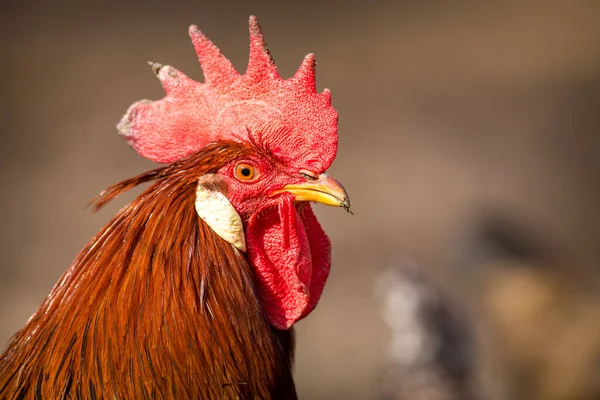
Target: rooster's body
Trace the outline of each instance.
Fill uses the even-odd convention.
[[[144,182],[154,181],[146,191],[124,209],[91,240],[28,323],[12,340],[0,361],[0,397],[12,399],[31,398],[116,398],[120,399],[163,398],[297,398],[291,372],[294,343],[292,325],[315,307],[330,269],[330,245],[307,201],[349,206],[345,191],[323,172],[332,161],[331,149],[320,154],[304,153],[285,159],[283,142],[291,137],[300,148],[304,139],[295,138],[288,123],[255,121],[256,100],[242,98],[235,106],[237,115],[228,119],[232,131],[238,128],[248,131],[246,139],[221,128],[207,140],[204,133],[189,129],[199,112],[163,111],[178,101],[168,97],[155,103],[164,113],[153,123],[148,101],[135,103],[119,126],[134,149],[153,160],[174,163],[110,187],[96,203],[97,208],[126,190]],[[226,79],[217,80],[206,72],[215,67],[216,47],[197,31],[191,33],[206,75],[206,84],[223,85]],[[157,72],[169,94],[209,96],[191,88],[182,91],[184,77],[169,67],[159,66]],[[272,64],[258,65],[256,50],[268,55],[255,20],[251,19],[251,66],[258,71]],[[145,135],[143,129],[155,129],[152,134],[170,131],[157,125],[172,117],[184,119],[175,133],[181,144],[174,147],[175,139]],[[239,79],[254,76],[248,87],[281,78],[247,74]],[[219,119],[231,104],[226,103],[216,112]],[[248,102],[249,120],[241,113]],[[269,103],[262,114],[269,117]],[[198,134],[192,147],[191,134]]]

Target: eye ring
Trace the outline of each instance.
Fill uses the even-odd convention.
[[[257,176],[257,172],[254,166],[247,163],[240,163],[235,166],[234,170],[234,174],[237,179],[243,181],[250,181]]]

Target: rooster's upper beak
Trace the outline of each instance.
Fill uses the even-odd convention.
[[[274,191],[273,195],[285,192],[291,193],[294,197],[295,201],[313,201],[332,206],[343,207],[349,211],[350,207],[350,199],[344,187],[336,180],[323,173],[316,179],[307,181],[303,183],[287,185],[281,189]]]

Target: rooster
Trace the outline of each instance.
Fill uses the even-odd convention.
[[[329,91],[315,92],[315,55],[307,55],[295,75],[287,80],[280,78],[255,17],[250,18],[250,58],[245,74],[239,74],[219,50],[195,25],[188,30],[204,73],[205,83],[195,82],[171,66],[151,64],[167,95],[159,101],[142,100],[132,105],[118,125],[119,132],[140,155],[166,165],[105,189],[94,202],[96,210],[128,189],[147,182],[153,182],[135,201],[125,207],[88,243],[24,327],[11,340],[0,360],[0,399],[108,398],[131,399],[156,398],[297,398],[291,370],[294,352],[293,324],[308,315],[319,301],[331,267],[331,244],[312,211],[310,201],[350,209],[349,197],[340,183],[325,174],[337,153],[337,117]]]

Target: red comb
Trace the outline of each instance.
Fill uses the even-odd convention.
[[[328,88],[318,95],[315,85],[315,59],[313,54],[307,55],[295,75],[287,80],[280,78],[255,17],[250,16],[250,52],[248,66],[245,75],[240,75],[215,45],[194,26],[190,27],[189,32],[205,77],[205,83],[196,82],[170,66],[151,64],[166,92],[166,97],[157,101],[141,100],[130,107],[118,126],[119,131],[139,154],[156,162],[168,163],[181,159],[199,150],[211,142],[219,140],[251,141],[269,149],[271,153],[287,163],[319,173],[327,169],[334,159],[337,148],[337,113],[331,105],[331,97]]]

